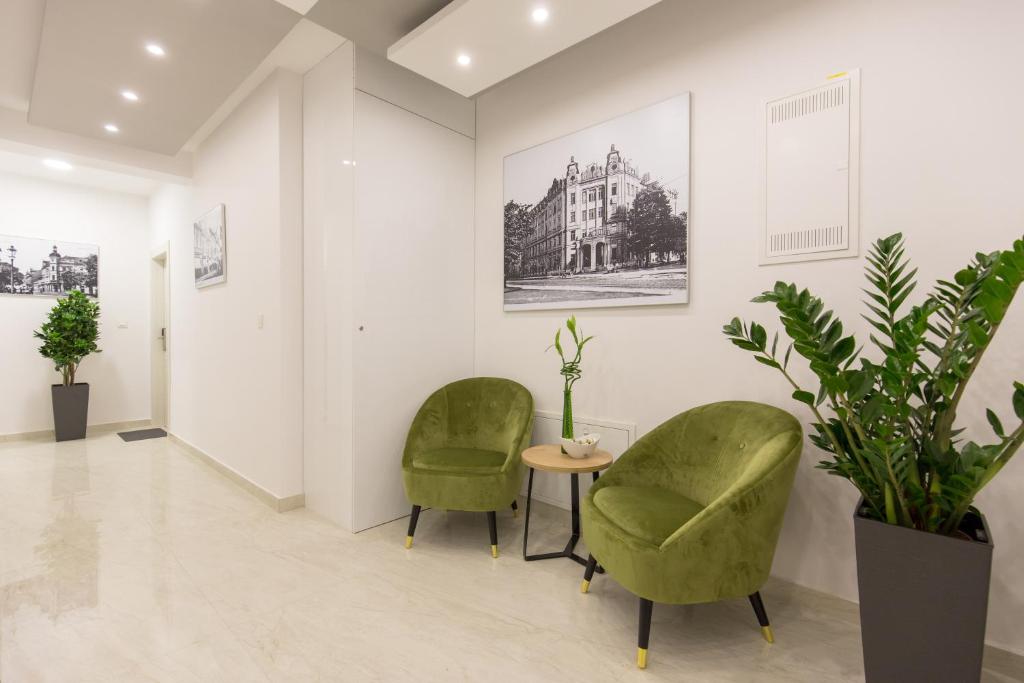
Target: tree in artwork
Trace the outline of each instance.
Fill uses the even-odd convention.
[[[627,216],[627,246],[640,268],[649,267],[652,254],[658,254],[664,261],[672,251],[679,251],[679,226],[673,215],[669,198],[663,188],[654,183],[640,190]]]
[[[505,204],[504,211],[504,238],[505,242],[504,257],[504,267],[505,281],[521,274],[524,252],[524,246],[529,230],[532,205],[510,201]]]
[[[87,276],[85,280],[85,285],[91,295],[96,296],[98,289],[98,256],[95,254],[90,254],[87,258]]]

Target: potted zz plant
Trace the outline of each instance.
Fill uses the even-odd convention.
[[[43,341],[39,349],[40,354],[54,362],[56,371],[62,374],[62,383],[51,385],[55,435],[57,441],[85,438],[86,433],[89,393],[89,384],[75,382],[77,369],[82,360],[91,353],[97,352],[99,305],[80,291],[75,290],[57,302],[50,312],[47,320],[33,336]]]
[[[1024,383],[1012,382],[1011,406],[1020,424],[1006,429],[991,408],[986,413],[995,437],[986,445],[961,439],[955,421],[965,389],[993,339],[1024,276],[1024,240],[1017,240],[1009,250],[979,255],[951,281],[940,280],[926,299],[903,313],[903,305],[915,286],[916,269],[909,269],[900,233],[875,242],[867,258],[866,319],[874,330],[869,339],[880,359],[863,358],[853,335],[844,335],[842,323],[810,292],[782,282],[752,301],[774,304],[791,342],[780,356],[777,332],[771,340],[763,326],[735,318],[722,330],[735,345],[754,354],[755,360],[782,373],[793,389],[793,398],[809,407],[815,418],[810,440],[831,456],[817,466],[850,481],[862,495],[854,519],[864,663],[867,681],[975,681],[980,680],[993,543],[984,518],[971,504],[978,492],[996,476],[1024,443]],[[802,388],[788,371],[792,351],[806,359],[818,383],[817,392]]]

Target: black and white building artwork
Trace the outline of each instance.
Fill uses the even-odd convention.
[[[78,290],[93,298],[98,297],[99,249],[96,245],[6,235],[0,234],[0,294],[12,295],[62,296],[73,290]]]
[[[226,241],[225,206],[220,204],[196,220],[193,225],[194,233],[194,270],[196,287],[200,288],[224,282],[226,278]]]
[[[504,160],[504,310],[523,310],[677,304],[688,303],[688,263],[689,137],[690,98],[688,93],[508,156]]]

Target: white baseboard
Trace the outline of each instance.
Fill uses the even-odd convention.
[[[151,421],[147,419],[87,425],[87,436],[94,436],[109,433],[147,427],[151,425]],[[49,441],[55,438],[54,430],[46,430],[0,435],[0,443],[14,441]]]
[[[168,432],[168,439],[190,455],[218,472],[276,511],[285,512],[305,506],[304,494],[298,494],[282,498],[278,497],[247,478],[241,474],[175,434]]]

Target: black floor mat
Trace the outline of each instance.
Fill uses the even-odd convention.
[[[161,428],[151,428],[117,433],[124,441],[128,442],[156,438],[167,437],[166,431]]]

